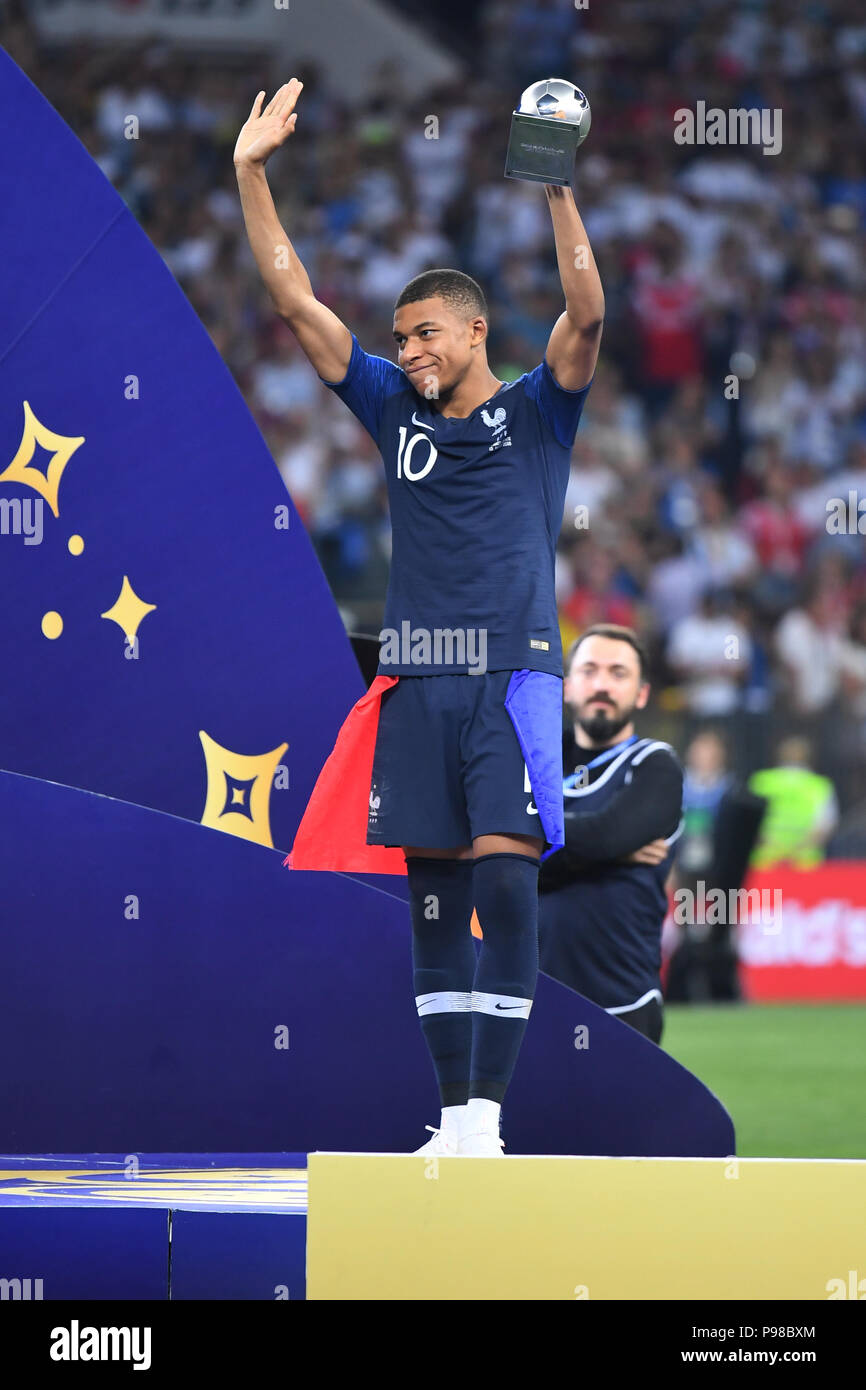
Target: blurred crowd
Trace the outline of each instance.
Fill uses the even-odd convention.
[[[594,126],[578,156],[574,186],[605,285],[607,315],[601,360],[576,442],[557,566],[557,591],[565,640],[594,620],[638,626],[652,645],[657,710],[673,718],[759,732],[733,741],[747,772],[768,759],[777,733],[807,735],[818,768],[834,777],[843,809],[866,796],[866,306],[862,252],[866,202],[866,14],[854,0],[692,0],[608,0],[579,10],[571,0],[485,0],[475,12],[476,63],[459,82],[419,98],[409,74],[384,64],[364,105],[352,108],[329,85],[327,67],[305,64],[297,132],[269,169],[278,211],[320,297],[345,319],[367,350],[391,357],[393,301],[410,277],[431,266],[456,266],[479,279],[491,303],[490,362],[495,375],[509,379],[538,364],[562,302],[545,195],[539,186],[502,177],[510,114],[523,87],[544,74],[570,76],[591,98]],[[11,13],[5,45],[81,138],[154,243],[193,304],[258,420],[351,628],[379,630],[391,538],[381,466],[374,444],[314,374],[264,293],[245,240],[230,154],[256,91],[291,76],[231,55],[195,59],[159,45],[124,53],[83,46],[51,49]],[[674,141],[676,110],[713,107],[781,110],[782,149],[770,156],[757,145],[687,145]],[[139,138],[124,135],[128,114],[139,117]]]

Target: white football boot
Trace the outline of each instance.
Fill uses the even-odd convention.
[[[503,1157],[504,1144],[499,1134],[500,1114],[500,1105],[481,1099],[471,1099],[468,1104],[466,1114],[460,1129],[458,1152],[459,1156]]]
[[[413,1153],[418,1155],[433,1156],[454,1156],[458,1155],[459,1136],[453,1129],[439,1128],[427,1125],[426,1129],[432,1132],[432,1138]]]
[[[490,1130],[482,1130],[471,1134],[460,1137],[458,1152],[459,1156],[503,1157],[504,1142],[498,1134]]]

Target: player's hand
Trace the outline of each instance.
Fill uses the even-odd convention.
[[[244,165],[264,165],[268,158],[294,132],[297,119],[295,107],[304,83],[293,77],[288,83],[280,87],[266,107],[262,109],[265,96],[265,91],[259,92],[254,102],[249,116],[239,134],[234,153],[234,161],[236,168]]]
[[[657,839],[643,846],[624,858],[623,862],[656,866],[664,861],[670,848],[664,839]]]

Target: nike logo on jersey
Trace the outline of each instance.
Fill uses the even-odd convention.
[[[434,427],[423,422],[417,418],[417,413],[413,411],[412,423],[421,427],[422,428],[433,431]]]
[[[519,1004],[512,1006],[504,1006],[497,1002],[495,1006],[496,1010],[503,1010],[503,1011],[523,1008],[525,1006],[523,1004]]]

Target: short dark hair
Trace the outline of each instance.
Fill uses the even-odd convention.
[[[427,270],[412,279],[401,292],[395,304],[395,311],[405,305],[434,297],[442,298],[449,306],[467,319],[482,316],[489,324],[489,316],[486,298],[479,284],[465,273],[452,269]]]
[[[580,645],[588,638],[595,635],[627,643],[631,646],[638,656],[641,681],[647,681],[649,677],[649,659],[647,649],[642,640],[632,628],[611,623],[596,623],[584,630],[570,645],[566,657],[564,667],[566,674],[570,671],[573,659]]]

